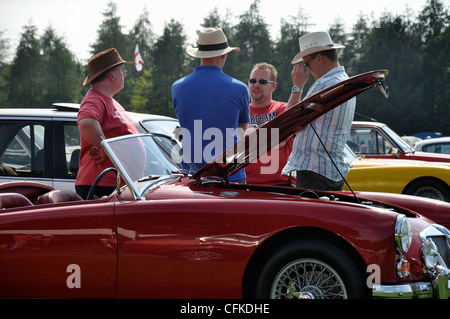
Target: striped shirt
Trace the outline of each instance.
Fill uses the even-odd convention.
[[[356,98],[353,98],[316,119],[312,123],[317,133],[339,169],[344,176],[348,173],[349,167],[345,159],[345,145],[348,138],[355,111],[356,102]],[[290,172],[300,170],[307,170],[315,172],[335,181],[339,181],[343,179],[333,164],[326,151],[324,150],[311,125],[307,125],[303,130],[297,132],[293,146],[293,150],[282,173],[288,175]],[[310,88],[305,98],[310,96],[332,85],[349,78],[342,65],[331,70],[314,82]]]

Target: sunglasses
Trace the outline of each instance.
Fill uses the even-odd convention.
[[[259,80],[252,78],[253,79],[249,79],[249,83],[254,84],[258,81],[260,83],[258,84],[265,85],[268,83],[275,83],[274,81],[270,81],[265,79],[259,79]]]
[[[311,58],[307,61],[304,61],[304,65],[306,67],[304,68],[309,67],[309,63],[317,57],[317,54],[313,54]]]

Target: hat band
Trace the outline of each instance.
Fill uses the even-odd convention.
[[[228,48],[228,42],[224,42],[224,43],[217,44],[205,45],[198,45],[198,50],[203,51],[214,51]]]

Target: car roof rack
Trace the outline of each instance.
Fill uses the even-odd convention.
[[[79,110],[80,104],[76,103],[53,103],[52,105],[54,106],[56,110],[61,111],[65,111],[78,112]]]

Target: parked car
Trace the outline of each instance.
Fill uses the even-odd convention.
[[[402,194],[406,194],[430,198],[450,202],[450,163],[440,162],[430,162],[417,160],[395,159],[369,158],[365,156],[355,155],[347,146],[346,153],[346,160],[351,167],[346,179],[353,190],[364,191],[384,192]],[[347,184],[344,189],[349,190]]]
[[[439,138],[435,138],[422,140],[416,143],[414,147],[415,151],[427,152],[443,154],[450,154],[450,137],[443,137]]]
[[[34,181],[44,183],[57,189],[67,189],[74,190],[74,184],[78,168],[78,163],[80,144],[79,130],[76,124],[79,105],[67,103],[56,103],[52,109],[0,109],[0,182],[15,181]],[[129,112],[130,117],[134,120],[139,132],[149,132],[162,133],[170,135],[178,124],[177,120],[169,117],[146,114],[141,114]]]
[[[406,142],[410,147],[414,148],[415,144],[420,141],[422,141],[422,139],[418,137],[414,136],[407,135],[403,135],[402,137],[401,135],[402,140]]]
[[[419,160],[431,162],[450,162],[450,154],[424,153],[426,152],[416,151],[404,140],[384,123],[363,121],[354,121],[352,125],[351,134],[347,143],[354,152],[359,155],[363,155],[367,158],[380,158],[387,159],[389,158],[396,159]]]
[[[98,298],[297,298],[301,299],[324,298],[448,298],[449,230],[420,214],[433,211],[436,216],[449,213],[450,204],[416,197],[412,200],[402,195],[374,193],[324,192],[286,187],[256,186],[228,182],[228,176],[248,163],[258,151],[248,142],[266,132],[272,135],[272,129],[279,128],[279,137],[283,140],[315,118],[357,94],[381,84],[388,72],[372,71],[349,79],[317,93],[258,129],[192,175],[185,173],[177,143],[160,134],[129,135],[105,140],[102,145],[125,183],[109,196],[101,199],[68,201],[70,191],[48,190],[49,186],[29,182],[30,187],[15,182],[5,183],[0,188],[1,215],[0,220],[0,297]],[[129,156],[130,152],[143,156]]]

